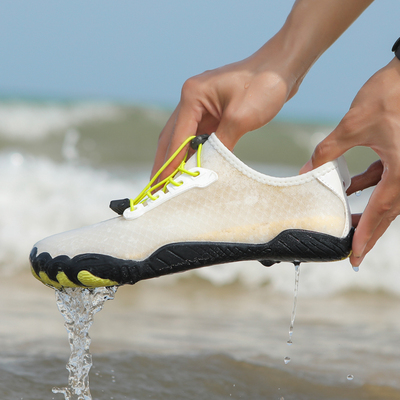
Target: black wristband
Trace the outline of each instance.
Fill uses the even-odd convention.
[[[395,55],[400,61],[400,38],[398,38],[394,44],[392,48],[392,50],[395,54]]]

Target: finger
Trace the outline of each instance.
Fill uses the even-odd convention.
[[[164,164],[176,151],[188,137],[196,135],[199,121],[201,118],[196,111],[191,105],[185,105],[181,104],[171,135],[169,137],[168,146],[163,163]],[[157,180],[160,181],[167,177],[177,168],[184,158],[189,145],[180,151],[180,152],[162,173]]]
[[[361,256],[358,256],[353,252],[350,257],[350,262],[354,267],[358,267],[361,263],[370,250],[374,247],[379,238],[384,234],[390,225],[392,221],[393,220],[389,219],[383,218],[381,222],[377,228],[375,229],[373,234],[369,241],[367,243]],[[355,235],[356,237],[357,229],[356,231]],[[353,238],[353,242],[354,244],[354,240]]]
[[[300,169],[300,173],[304,173],[336,159],[342,155],[351,148],[360,144],[356,140],[357,136],[349,134],[344,118],[334,130],[323,140],[317,145],[310,160]]]
[[[260,117],[260,112],[251,104],[246,103],[244,99],[240,97],[240,101],[233,101],[223,110],[220,121],[217,127],[215,134],[219,139],[231,152],[242,136],[244,136],[247,132],[255,130],[269,122],[275,114],[271,115],[264,112]]]
[[[299,174],[303,174],[308,172],[312,170],[313,168],[312,161],[311,159],[307,161],[306,164],[304,164],[301,168],[299,172]]]
[[[156,153],[153,165],[151,175],[151,179],[155,175],[157,171],[161,168],[165,161],[166,156],[171,138],[172,136],[175,123],[177,116],[179,112],[180,105],[178,105],[168,120],[165,126],[161,132],[159,136]]]
[[[234,125],[230,120],[227,124],[228,118],[223,116],[219,125],[215,133],[219,140],[223,143],[225,147],[232,151],[239,140],[244,134],[239,133],[238,129],[234,129]]]
[[[383,171],[383,165],[380,159],[369,166],[367,170],[360,174],[355,176],[351,180],[351,184],[347,190],[347,195],[350,195],[356,192],[376,185],[380,181]]]
[[[388,221],[389,224],[398,214],[399,202],[399,182],[384,171],[381,180],[373,192],[362,216],[360,220],[356,231],[353,240],[352,250],[355,257],[360,257],[365,255],[365,250],[368,242],[374,237],[376,237],[375,242],[380,237],[378,228],[384,219]],[[377,238],[375,232],[377,230],[378,237]]]

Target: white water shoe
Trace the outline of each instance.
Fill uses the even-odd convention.
[[[238,159],[212,134],[188,139],[181,148],[191,140],[197,152],[162,183],[151,187],[152,181],[135,200],[126,199],[111,202],[111,206],[120,216],[94,225],[48,237],[35,244],[30,256],[33,275],[46,284],[55,287],[92,287],[131,284],[141,280],[215,264],[247,260],[258,260],[264,265],[269,266],[279,261],[298,262],[341,260],[350,254],[352,238],[351,217],[345,192],[350,180],[344,160],[330,162],[308,173],[294,177],[278,178],[262,174],[248,167]]]

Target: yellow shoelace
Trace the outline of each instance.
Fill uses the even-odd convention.
[[[135,199],[130,199],[130,208],[132,212],[134,210],[134,206],[144,202],[148,199],[153,200],[159,198],[151,193],[163,186],[164,193],[166,192],[168,183],[177,186],[182,185],[182,182],[177,182],[173,179],[178,172],[190,175],[191,176],[198,176],[200,172],[193,172],[189,171],[184,168],[186,161],[188,155],[189,149],[187,151],[183,160],[179,166],[166,178],[153,186],[152,185],[160,175],[177,156],[186,145],[197,136],[192,136],[187,138],[176,151],[159,170],[141,192]],[[197,167],[201,168],[201,154],[202,144],[199,144],[197,151]]]

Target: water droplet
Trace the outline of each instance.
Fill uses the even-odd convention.
[[[350,375],[347,375],[347,380],[349,380],[350,381],[354,379],[354,376],[352,374],[348,374]]]
[[[354,266],[352,267],[354,272],[359,272],[359,267],[358,266]]]
[[[291,361],[290,357],[285,357],[284,359],[284,363],[287,364]]]
[[[292,340],[290,338],[287,342],[287,343],[289,346],[293,344]]]
[[[357,191],[356,190],[355,194],[358,198],[361,194],[361,190]]]

